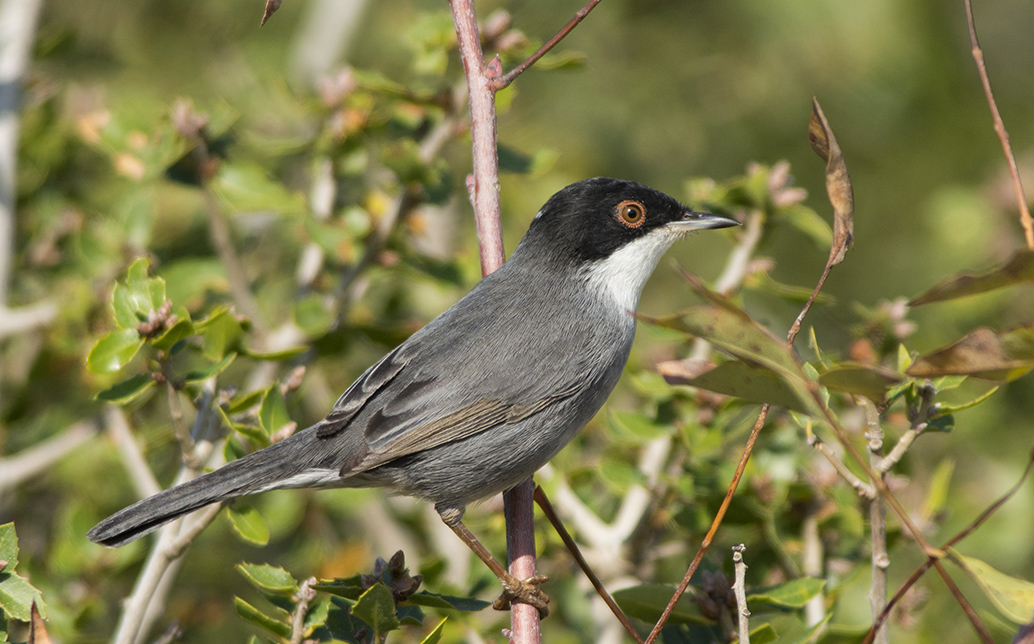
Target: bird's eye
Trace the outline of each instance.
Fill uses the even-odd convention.
[[[638,228],[645,222],[645,207],[640,203],[633,200],[626,200],[617,205],[617,212],[618,220],[625,226],[631,228]]]

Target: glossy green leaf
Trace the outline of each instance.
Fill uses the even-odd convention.
[[[325,624],[331,604],[329,597],[311,604],[305,617],[304,626],[306,630],[313,629]]]
[[[116,283],[112,295],[112,307],[115,321],[118,326],[123,329],[136,329],[139,324],[147,319],[145,314],[142,314],[142,310],[134,300],[129,288],[120,283]]]
[[[9,522],[0,526],[0,560],[8,562],[4,570],[9,572],[13,570],[17,567],[19,550],[18,548],[15,527],[13,522]]]
[[[298,582],[283,568],[264,565],[243,563],[237,565],[236,569],[249,581],[261,590],[283,595],[292,595],[298,591]]]
[[[269,530],[265,521],[257,509],[239,501],[231,505],[227,506],[228,516],[234,531],[241,539],[248,543],[261,546],[267,545],[269,538]]]
[[[613,597],[619,606],[627,615],[651,624],[657,621],[674,594],[674,587],[657,584],[647,584],[618,590],[613,593]],[[702,615],[697,604],[686,594],[681,597],[669,619],[668,624],[709,624],[714,623]]]
[[[444,626],[448,618],[445,618],[440,621],[430,633],[422,640],[420,644],[438,644],[443,636],[444,630]]]
[[[323,580],[319,583],[312,586],[314,589],[351,600],[357,600],[363,594],[362,580],[360,575],[356,575],[348,578],[340,578],[329,580]]]
[[[404,626],[422,626],[425,616],[423,611],[419,606],[413,605],[401,605],[396,607],[396,614],[400,624]]]
[[[150,374],[140,374],[118,383],[96,394],[95,399],[120,405],[126,405],[140,398],[156,387],[156,382]]]
[[[977,406],[985,401],[998,391],[999,387],[994,386],[976,398],[962,403],[953,404],[937,403],[936,406],[934,417],[945,415],[949,415],[957,412]]]
[[[281,392],[279,386],[275,384],[266,390],[259,412],[260,425],[267,434],[272,435],[289,423],[292,422],[288,414],[285,398]]]
[[[356,631],[368,630],[368,626],[351,615],[351,610],[353,603],[339,597],[331,597],[329,610],[325,623],[327,630],[334,639],[353,644],[360,644],[355,636]],[[363,638],[363,644],[369,644],[370,639]]]
[[[87,358],[87,368],[94,373],[110,373],[118,371],[132,360],[144,342],[135,329],[121,329],[110,333],[99,340],[90,351]]]
[[[373,640],[380,641],[388,632],[398,629],[400,624],[395,611],[395,606],[391,591],[383,584],[378,582],[363,593],[352,608],[352,615],[365,622],[373,628]]]
[[[836,365],[821,374],[818,381],[821,385],[830,389],[863,396],[878,404],[885,399],[887,391],[901,382],[901,377],[888,370],[875,366],[845,362]]]
[[[426,591],[420,591],[408,597],[408,601],[418,605],[433,608],[449,608],[463,611],[474,612],[482,610],[492,603],[474,598],[438,594]]]
[[[1017,624],[1027,624],[1034,615],[1034,583],[1007,575],[995,569],[982,560],[964,556],[952,547],[949,551],[949,557],[974,579],[1002,615]]]
[[[289,638],[291,634],[291,626],[286,621],[269,616],[239,597],[234,596],[234,605],[237,612],[243,619],[256,625],[282,638]]]
[[[748,606],[752,612],[775,609],[801,609],[810,600],[821,592],[825,585],[825,580],[806,577],[793,580],[773,586],[753,591],[747,595]]]
[[[227,409],[228,413],[238,413],[260,404],[265,394],[265,390],[259,389],[247,393],[241,394],[232,398]]]

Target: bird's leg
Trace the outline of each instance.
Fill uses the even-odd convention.
[[[501,565],[462,522],[463,509],[436,505],[435,507],[444,523],[473,551],[498,578],[504,589],[503,594],[494,602],[493,607],[497,610],[508,610],[512,601],[519,601],[536,607],[542,618],[547,617],[549,597],[539,588],[539,584],[548,580],[547,576],[537,575],[521,580],[513,576]]]

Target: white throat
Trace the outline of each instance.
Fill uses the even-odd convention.
[[[585,269],[586,281],[591,288],[609,298],[624,312],[635,312],[643,289],[662,256],[682,234],[664,227],[660,227],[620,248],[609,256],[593,263]]]

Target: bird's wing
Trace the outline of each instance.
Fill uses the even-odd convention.
[[[344,472],[364,471],[403,456],[472,436],[498,425],[520,421],[584,389],[596,377],[591,366],[584,364],[586,335],[580,328],[527,323],[527,312],[535,307],[514,307],[510,301],[495,302],[490,279],[485,281],[469,296],[372,366],[340,397],[329,415],[316,426],[317,437],[329,439],[343,432],[362,432],[365,452],[340,461]],[[552,316],[551,302],[538,308],[541,315]]]

